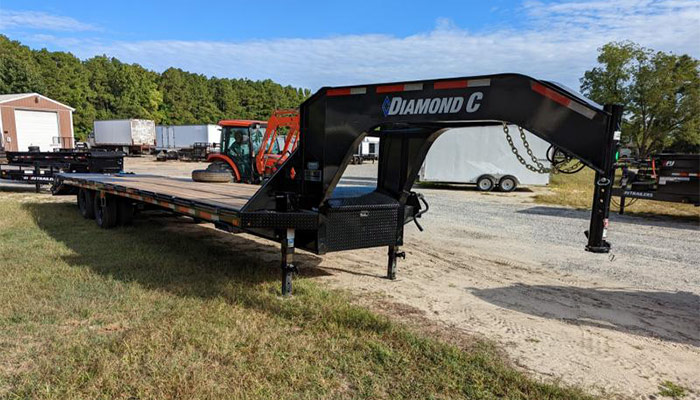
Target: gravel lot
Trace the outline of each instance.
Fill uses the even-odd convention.
[[[367,304],[373,305],[377,296],[402,307],[406,315],[421,315],[457,335],[480,335],[500,343],[518,366],[545,379],[560,379],[566,383],[581,385],[599,393],[617,393],[638,398],[653,398],[661,382],[668,380],[694,390],[688,398],[700,397],[700,270],[698,266],[700,238],[698,223],[671,219],[612,215],[609,240],[613,245],[613,253],[605,255],[584,252],[589,212],[534,204],[532,191],[482,194],[470,188],[417,187],[426,197],[432,209],[420,220],[426,232],[419,232],[413,224],[406,227],[406,261],[400,260],[397,282],[381,279],[385,273],[386,249],[370,249],[328,254],[317,267],[325,272],[314,279],[367,296]],[[191,170],[204,167],[203,163],[155,162],[148,158],[131,158],[126,161],[127,171],[187,177]],[[376,165],[349,166],[341,185],[373,187]]]

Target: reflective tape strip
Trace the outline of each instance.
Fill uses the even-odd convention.
[[[477,79],[475,80],[469,80],[468,83],[468,87],[485,87],[490,86],[490,79]]]
[[[536,82],[532,82],[531,85],[532,90],[548,98],[553,101],[574,111],[590,119],[594,117],[596,113],[595,111],[575,101],[573,101],[568,97],[548,88],[543,85]]]
[[[671,173],[671,176],[690,177],[700,177],[700,173],[681,172],[677,172],[679,173]]]
[[[467,88],[468,86],[468,81],[466,80],[454,80],[452,81],[439,81],[434,83],[434,89],[438,90],[443,89],[450,89]]]
[[[376,89],[376,93],[388,93],[393,92],[414,91],[418,91],[423,90],[423,83],[415,83],[411,84],[404,84],[388,85],[378,86]]]
[[[434,89],[438,90],[447,89],[472,88],[470,87],[485,87],[490,86],[490,79],[476,79],[472,80],[459,80],[439,81],[434,83]]]
[[[326,91],[327,96],[338,96],[353,95],[366,94],[366,87],[356,87],[354,88],[331,88]]]

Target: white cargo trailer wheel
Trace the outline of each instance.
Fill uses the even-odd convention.
[[[517,188],[517,180],[514,176],[508,175],[506,175],[501,178],[499,182],[499,187],[500,191],[505,192],[511,192]]]
[[[478,178],[476,183],[477,185],[477,190],[486,192],[490,191],[494,188],[495,184],[495,179],[493,176],[489,175],[483,175]]]

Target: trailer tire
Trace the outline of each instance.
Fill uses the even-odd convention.
[[[499,181],[499,190],[503,192],[511,192],[515,190],[517,188],[518,184],[517,180],[514,176],[510,175],[507,175],[502,177]]]
[[[494,177],[490,175],[483,175],[478,178],[476,182],[477,188],[480,191],[484,192],[488,192],[492,190],[495,186],[496,181]]]
[[[80,188],[78,192],[77,197],[78,205],[80,214],[86,219],[95,219],[94,201],[94,197],[95,193],[91,190],[82,188]]]
[[[196,182],[204,182],[223,183],[227,183],[232,181],[232,176],[229,172],[221,170],[217,171],[213,170],[193,170],[192,173],[192,180]]]
[[[95,220],[98,226],[104,229],[109,229],[115,227],[118,221],[117,217],[118,205],[118,199],[110,195],[105,195],[105,203],[103,207],[100,196],[96,194],[94,197]]]
[[[127,226],[132,225],[134,217],[135,212],[135,208],[132,202],[125,198],[119,198],[118,203],[117,216],[119,225],[123,226]]]

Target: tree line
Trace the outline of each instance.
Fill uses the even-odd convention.
[[[283,86],[270,80],[256,81],[247,79],[209,78],[203,75],[187,72],[177,68],[171,68],[159,73],[144,68],[137,64],[128,64],[108,56],[97,56],[83,61],[68,52],[31,49],[0,34],[0,94],[36,92],[74,108],[74,130],[77,140],[85,140],[95,120],[140,118],[153,120],[158,124],[199,124],[214,123],[226,118],[259,119],[266,120],[275,108],[295,108],[310,95],[310,90],[289,86]]]
[[[311,94],[309,90],[280,85],[270,80],[258,81],[210,77],[171,67],[161,73],[148,70],[137,64],[127,64],[106,56],[97,56],[83,61],[68,52],[34,50],[0,34],[0,94],[11,93],[37,92],[74,107],[74,129],[80,141],[91,131],[93,120],[138,118],[151,119],[160,124],[196,124],[213,123],[225,118],[266,119],[274,109],[296,107]],[[611,42],[599,49],[598,66],[586,71],[581,80],[581,92],[598,103],[617,103],[625,106],[623,129],[623,144],[643,157],[659,151],[700,152],[700,62],[692,56],[653,51],[631,42]]]
[[[611,42],[599,49],[598,61],[599,65],[586,72],[581,80],[581,90],[584,95],[600,104],[611,103],[622,104],[625,108],[622,130],[622,145],[630,148],[641,157],[664,151],[694,153],[700,152],[700,61],[688,55],[678,55],[649,49],[632,42]]]

